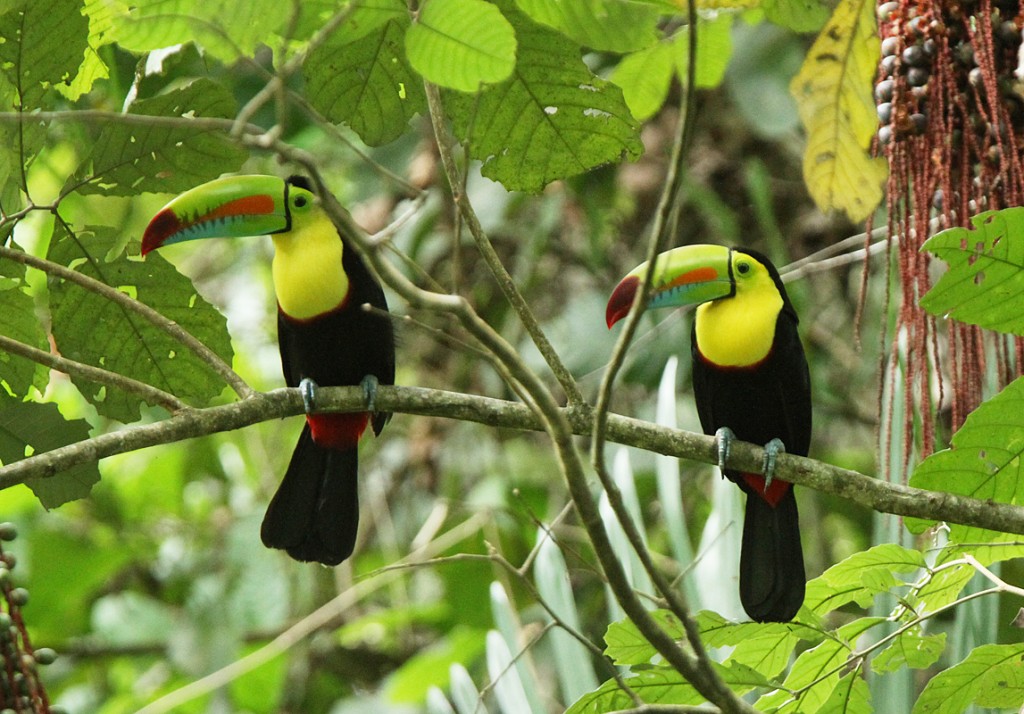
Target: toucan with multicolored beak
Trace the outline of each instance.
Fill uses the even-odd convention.
[[[271,176],[237,176],[218,179],[195,188],[170,201],[152,220],[143,234],[142,255],[168,244],[203,238],[271,235],[275,249],[272,272],[278,307],[278,340],[286,385],[302,388],[308,416],[280,487],[271,502],[260,530],[265,546],[282,549],[297,560],[336,565],[352,555],[358,529],[357,444],[369,424],[378,435],[391,414],[375,412],[372,407],[376,384],[394,384],[396,342],[383,290],[348,240],[337,231],[307,179],[296,175],[286,180]],[[316,386],[362,385],[367,395],[367,411],[347,414],[314,414]]]
[[[711,245],[689,245],[662,253],[656,258],[647,308],[697,305],[692,334],[693,386],[697,410],[704,433],[717,435],[721,471],[747,494],[740,561],[740,599],[746,613],[757,622],[787,622],[795,616],[804,600],[805,578],[796,502],[791,484],[772,477],[776,456],[783,451],[806,456],[809,447],[812,425],[809,371],[797,330],[798,318],[777,270],[765,256],[754,251]],[[614,290],[607,305],[606,320],[609,328],[629,313],[641,284],[651,268],[646,262],[629,273]],[[724,467],[732,438],[766,446],[765,475],[738,472]]]

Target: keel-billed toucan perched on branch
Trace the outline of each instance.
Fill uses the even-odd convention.
[[[393,384],[395,368],[393,331],[383,290],[349,242],[339,234],[305,177],[240,176],[218,179],[195,188],[174,199],[155,216],[143,234],[142,255],[167,244],[202,238],[271,235],[275,249],[272,273],[278,304],[278,338],[285,381],[289,387],[301,387],[308,412],[312,411],[316,386],[364,385],[369,411],[349,414],[309,414],[280,487],[271,502],[260,532],[265,546],[283,549],[296,560],[335,565],[352,555],[358,528],[357,445],[368,423],[378,435],[391,414],[372,412],[375,384]]]
[[[740,598],[746,613],[755,621],[790,621],[804,602],[805,579],[796,502],[791,484],[771,477],[776,456],[782,449],[801,456],[808,453],[812,421],[808,367],[797,330],[798,319],[777,270],[766,257],[753,251],[710,245],[690,245],[662,253],[656,259],[648,308],[698,304],[692,334],[693,384],[697,409],[704,432],[718,438],[720,464],[725,475],[747,494],[740,565]],[[765,477],[723,468],[732,438],[766,446]],[[609,327],[627,315],[650,265],[644,263],[627,275],[614,290],[607,307],[606,318]]]

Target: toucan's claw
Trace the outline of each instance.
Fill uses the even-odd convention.
[[[319,386],[311,379],[307,377],[301,380],[299,385],[306,415],[314,412],[316,408],[316,393]]]
[[[370,413],[375,413],[375,401],[377,390],[379,383],[378,378],[372,374],[367,374],[362,380],[360,384],[363,390],[366,408]]]
[[[764,466],[764,477],[765,481],[764,492],[767,493],[772,481],[777,458],[778,454],[785,453],[786,451],[784,443],[778,438],[774,438],[764,446],[765,451]]]
[[[732,443],[736,438],[734,432],[728,427],[722,427],[715,431],[715,439],[717,447],[718,461],[719,469],[724,477],[726,464],[729,457]]]

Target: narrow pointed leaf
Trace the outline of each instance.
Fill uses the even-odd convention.
[[[961,321],[1002,332],[1024,336],[1024,312],[1020,308],[1024,295],[1024,208],[1017,207],[996,211],[987,211],[970,218],[971,228],[957,227],[941,231],[927,240],[922,247],[949,264],[949,269],[921,300],[921,306],[933,314],[942,317],[949,316]]]
[[[865,219],[881,201],[881,187],[887,173],[885,160],[868,156],[868,148],[877,124],[876,110],[871,92],[872,80],[877,70],[880,42],[876,32],[875,3],[868,0],[841,0],[807,56],[803,66],[789,88],[797,102],[799,114],[807,133],[807,144],[803,164],[804,179],[815,202],[823,210],[840,210],[855,222]]]

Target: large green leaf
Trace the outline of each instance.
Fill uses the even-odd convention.
[[[1024,702],[1024,682],[1021,677],[1024,670],[1024,643],[1001,645],[997,644],[983,645],[975,649],[961,662],[938,674],[930,680],[913,708],[913,714],[958,714],[975,702],[984,706],[1017,710]]]
[[[88,37],[84,58],[73,79],[69,84],[60,84],[55,87],[67,99],[74,101],[91,90],[95,82],[109,77],[109,70],[99,53],[100,47],[106,42],[105,38],[112,26],[112,20],[116,12],[112,4],[106,0],[85,0],[83,13],[88,20]]]
[[[143,52],[193,41],[203,46],[210,54],[223,61],[228,62],[253,54],[257,46],[286,24],[293,10],[293,4],[276,0],[248,0],[244,2],[229,0],[149,0],[145,2],[119,3],[120,12],[112,19],[111,39],[116,41],[124,49]]]
[[[935,453],[923,461],[914,471],[909,483],[914,487],[971,496],[975,498],[1019,505],[1024,504],[1024,481],[1022,477],[1021,460],[1024,449],[1024,378],[1018,378],[995,396],[985,402],[967,417],[964,424],[952,437],[951,448]],[[974,527],[952,524],[950,528],[950,540],[959,543],[984,543],[1010,536]]]
[[[140,316],[105,298],[67,281],[53,279],[50,284],[50,293],[53,336],[60,352],[66,357],[137,379],[167,391],[196,406],[203,406],[223,390],[224,383],[216,373],[184,346]],[[116,239],[114,229],[100,228],[71,235],[58,226],[51,240],[49,260],[71,267],[135,297],[177,323],[230,364],[233,355],[224,317],[197,294],[191,282],[155,253],[143,262],[120,256],[110,261],[106,256]],[[75,385],[102,415],[125,422],[135,421],[140,417],[139,397],[74,378]]]
[[[247,156],[247,152],[229,139],[223,131],[206,128],[154,126],[109,122],[102,129],[87,160],[79,167],[69,184],[77,186],[79,192],[129,196],[144,192],[179,192],[239,168]],[[235,111],[235,101],[228,90],[213,81],[200,79],[185,87],[151,99],[140,101],[132,106],[132,114],[159,117],[232,117]]]
[[[817,30],[825,23],[829,15],[828,7],[817,0],[765,0],[762,4],[767,20],[797,32],[809,32]]]
[[[538,191],[552,181],[574,176],[606,163],[639,156],[643,149],[639,136],[639,126],[630,114],[618,87],[594,75],[581,60],[579,48],[560,34],[535,23],[509,4],[502,4],[503,11],[515,29],[519,44],[517,65],[512,77],[503,83],[486,88],[476,96],[453,93],[446,97],[455,133],[468,140],[471,156],[483,162],[482,174],[502,183],[509,190]]]
[[[440,86],[466,92],[475,92],[484,84],[500,82],[508,78],[516,64],[516,36],[512,27],[496,6],[482,0],[424,0],[415,21],[405,34],[406,51],[411,65],[427,80]]]
[[[829,697],[818,710],[818,714],[871,714],[874,710],[871,701],[871,693],[867,683],[859,671],[852,671],[842,677]]]
[[[948,263],[950,268],[921,300],[921,306],[935,315],[952,317],[960,321],[1003,332],[1024,335],[1024,255],[1024,208],[1015,207],[998,211],[987,211],[971,218],[972,228],[955,227],[940,232],[928,239],[922,247]]]
[[[549,0],[515,0],[518,7],[536,22],[552,27],[584,47],[600,50],[622,53],[638,51],[654,44],[658,40],[657,25],[660,13],[655,5],[629,0],[576,0],[572,2],[553,2]]]
[[[9,396],[0,388],[0,463],[9,464],[31,455],[42,453],[88,439],[90,426],[85,420],[65,420],[55,404],[46,404],[22,402]],[[95,463],[80,465],[46,478],[33,478],[26,482],[45,508],[55,508],[69,501],[87,496],[93,484],[99,482],[99,472]]]
[[[43,3],[32,0],[21,0],[8,5],[0,18],[0,60],[0,70],[17,95],[13,106],[28,109],[40,107],[45,94],[56,85],[70,83],[77,74],[85,55],[89,27],[87,18],[82,14],[83,0],[49,0]],[[12,106],[5,103],[5,111]]]
[[[825,573],[808,583],[805,606],[820,616],[854,601],[862,607],[869,607],[875,596],[903,584],[895,578],[895,573],[908,573],[924,567],[925,561],[921,553],[895,544],[883,544],[853,555],[828,569]]]
[[[32,298],[24,289],[25,267],[12,261],[0,261],[0,334],[41,350],[49,350],[46,336],[35,313],[35,306]],[[6,386],[15,397],[25,396],[32,385],[42,391],[47,381],[48,372],[46,368],[22,357],[7,353],[0,348],[0,392]]]
[[[794,663],[781,688],[763,696],[754,705],[759,710],[772,710],[782,712],[815,712],[830,698],[839,682],[840,674],[850,650],[846,643],[837,639],[827,639],[818,645],[801,653]],[[795,690],[802,690],[799,697],[795,697],[790,693]]]
[[[421,80],[410,68],[405,55],[403,36],[408,24],[406,13],[398,6],[399,12],[374,29],[350,40],[350,33],[340,33],[311,52],[303,67],[307,94],[312,105],[331,122],[348,124],[368,146],[378,146],[394,140],[403,133],[413,115],[425,111],[426,102]]]
[[[928,634],[923,633],[920,627],[914,627],[900,634],[872,659],[871,667],[873,672],[893,672],[904,667],[923,669],[932,666],[944,652],[946,641],[946,632]]]

